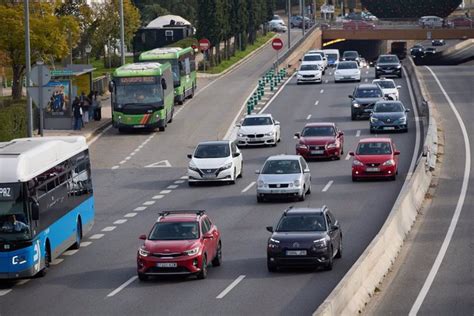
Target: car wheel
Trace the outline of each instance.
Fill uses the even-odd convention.
[[[207,259],[206,255],[204,255],[202,261],[201,271],[197,274],[197,278],[200,279],[206,279],[207,277]]]
[[[222,262],[222,245],[220,240],[219,242],[216,255],[212,262],[213,267],[216,267],[221,266]]]
[[[342,256],[343,245],[342,234],[340,236],[340,241],[337,253],[335,257],[337,258],[341,258]]]
[[[398,76],[398,78],[402,78],[402,74],[401,72]]]
[[[274,273],[272,272],[277,272],[277,268],[278,269],[276,265],[269,262],[268,258],[267,261],[267,268],[269,272]]]
[[[39,271],[36,275],[38,277],[42,277],[46,276],[48,270],[50,265],[51,260],[51,256],[50,251],[47,246],[45,250],[45,265],[43,269]]]
[[[311,183],[310,185],[307,192],[305,193],[308,195],[312,194],[311,193]]]
[[[394,175],[390,177],[391,182],[392,181],[395,181],[396,179],[396,175]]]
[[[231,184],[235,184],[236,182],[237,175],[236,168],[234,168],[233,179],[230,181],[228,182]]]
[[[259,203],[263,203],[264,201],[264,197],[260,196],[257,196],[257,202]]]
[[[188,186],[191,187],[195,186],[197,184],[194,182],[188,181]]]
[[[141,281],[146,281],[148,280],[148,276],[144,274],[140,273],[138,273],[138,279]]]
[[[173,122],[174,112],[174,106],[171,113],[171,116],[168,122],[168,123],[172,123]]]
[[[119,127],[118,130],[120,134],[121,132],[121,134],[126,132],[127,131],[123,128]]]
[[[352,180],[353,182],[357,182],[358,180],[359,179],[355,176],[352,176]]]
[[[184,92],[183,95],[180,96],[177,102],[178,105],[182,105],[184,102],[185,97],[184,99]]]
[[[323,70],[322,75],[325,75],[325,72],[327,71]]]
[[[243,176],[243,163],[242,161],[241,166],[240,173],[238,177],[238,178],[242,178]]]
[[[374,129],[370,128],[369,132],[370,130],[370,134],[374,134],[375,133]]]
[[[351,120],[354,120],[352,121],[356,120],[356,115],[353,113],[351,113]]]
[[[331,271],[333,268],[333,250],[331,247],[331,250],[329,254],[329,258],[324,268],[326,269],[324,270]]]
[[[193,84],[191,94],[189,95],[189,99],[192,99],[194,97],[195,91],[195,87]]]
[[[302,193],[298,198],[299,201],[304,201],[306,197],[306,189],[304,186]]]

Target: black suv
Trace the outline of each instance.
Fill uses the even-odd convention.
[[[342,254],[342,232],[338,222],[326,206],[320,208],[296,208],[290,207],[284,212],[275,229],[271,225],[266,229],[273,234],[268,240],[267,251],[267,265],[269,272],[274,272],[280,267],[304,266],[309,267],[323,266],[327,270],[331,270],[333,266],[333,258],[341,258]]]
[[[402,76],[402,66],[400,62],[400,61],[396,55],[380,55],[376,62],[375,71],[375,78],[379,78],[381,75],[386,76],[396,76],[399,78],[403,77]]]
[[[374,106],[377,101],[384,100],[384,95],[382,90],[378,84],[360,84],[356,86],[354,90],[352,95],[348,95],[351,100],[351,119],[354,120],[360,117],[370,117],[371,112]]]

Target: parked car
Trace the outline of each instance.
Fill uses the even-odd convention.
[[[300,15],[296,15],[298,16],[291,16],[290,21],[290,27],[292,28],[296,27],[298,28],[302,28],[303,26],[303,17]],[[304,18],[305,25],[305,29],[309,28],[314,24],[312,20],[307,17]]]
[[[408,132],[408,119],[407,114],[410,109],[406,109],[401,101],[378,101],[375,105],[371,114],[370,119],[370,133],[374,133],[380,131],[397,131]]]
[[[344,22],[343,25],[343,29],[346,30],[375,30],[375,26],[374,24],[370,22],[363,21],[349,20],[351,21]]]
[[[323,58],[320,54],[305,54],[301,60],[300,61],[302,62],[301,65],[305,64],[316,65],[321,69],[323,76],[325,73],[325,62]]]
[[[303,156],[305,159],[324,158],[333,158],[339,160],[344,152],[343,148],[344,146],[344,133],[339,129],[335,123],[310,123],[305,125],[301,133],[296,133],[295,136],[298,140],[298,144],[296,146],[296,154]]]
[[[449,21],[450,25],[452,25],[452,27],[459,28],[465,27],[472,28],[474,27],[474,20],[471,18],[461,16],[459,17],[454,18],[450,20]]]
[[[385,98],[388,100],[399,100],[399,90],[401,87],[400,85],[396,85],[395,81],[392,79],[380,78],[382,79],[376,79],[371,82],[374,84],[378,84],[381,88]]]
[[[302,64],[299,69],[297,73],[297,84],[310,82],[317,83],[321,83],[322,81],[322,72],[320,66],[313,64]]]
[[[298,155],[277,155],[275,156],[270,156],[265,162],[261,170],[256,171],[258,175],[256,193],[258,202],[262,202],[271,197],[295,198],[301,201],[305,200],[306,194],[311,194],[311,175],[309,167],[304,158]]]
[[[327,58],[329,68],[330,67],[336,67],[339,62],[340,57],[340,53],[338,49],[325,49],[323,50]]]
[[[281,32],[283,33],[287,31],[288,29],[286,25],[285,25],[283,21],[273,20],[268,22],[268,28],[270,31],[277,32]]]
[[[381,75],[386,76],[396,76],[401,79],[402,75],[402,66],[399,59],[396,55],[380,55],[376,61],[375,72],[375,78],[379,78]]]
[[[191,186],[199,182],[227,182],[233,184],[235,184],[237,178],[242,176],[243,166],[243,159],[240,151],[234,142],[227,140],[221,141],[208,141],[199,143],[193,154],[188,154],[188,156],[191,160],[188,167],[188,184]]]
[[[437,51],[435,47],[427,47],[425,50],[425,55],[432,55],[436,54]]]
[[[239,128],[237,135],[237,144],[240,146],[244,146],[267,145],[276,146],[280,139],[280,123],[273,118],[271,114],[254,114],[245,116],[241,124],[236,124]]]
[[[356,61],[359,66],[360,63],[360,56],[358,52],[356,51],[344,51],[342,57],[342,61]]]
[[[445,44],[445,40],[441,39],[435,39],[433,40],[432,41],[432,46],[444,46]]]
[[[160,212],[157,220],[148,235],[141,235],[140,239],[144,241],[142,246],[138,249],[137,256],[137,273],[140,281],[146,281],[150,276],[167,275],[196,275],[199,280],[207,278],[208,264],[212,263],[214,267],[222,265],[222,250],[221,235],[219,229],[211,221],[205,211],[198,211],[170,211]]]
[[[356,81],[360,82],[361,80],[361,72],[357,62],[353,61],[343,61],[339,62],[334,72],[334,79],[335,83],[343,81]]]
[[[384,95],[382,90],[379,85],[375,84],[360,84],[355,87],[353,94],[348,96],[351,100],[351,119],[354,120],[360,117],[370,117],[370,114],[376,102],[384,99]]]
[[[423,28],[440,28],[445,27],[445,21],[443,18],[436,16],[424,16],[419,19],[418,24]]]
[[[356,181],[363,178],[388,178],[391,180],[395,180],[398,173],[398,164],[400,152],[397,150],[395,145],[390,138],[367,138],[359,140],[356,152],[349,152],[349,155],[353,157],[352,166],[352,181]]]
[[[266,230],[272,233],[267,242],[267,267],[269,272],[276,272],[279,267],[296,267],[300,266],[309,267],[317,267],[322,266],[326,270],[332,270],[333,266],[333,258],[342,258],[342,241],[343,235],[342,230],[338,222],[330,211],[326,205],[320,208],[299,208],[291,207],[285,210],[275,228],[268,226]]]

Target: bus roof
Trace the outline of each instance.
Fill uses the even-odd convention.
[[[5,143],[0,143],[0,179],[0,183],[25,182],[46,171],[58,163],[63,161],[87,149],[86,139],[82,136],[65,136],[61,137],[40,137],[15,139]]]
[[[144,52],[140,54],[139,59],[141,61],[148,61],[164,59],[178,59],[181,55],[186,54],[193,51],[194,50],[190,47],[185,48],[175,47],[166,47],[162,48],[158,48],[148,51]]]
[[[147,62],[145,63],[137,63],[127,64],[120,67],[115,70],[113,74],[114,77],[127,77],[148,76],[161,76],[166,69],[172,67],[167,63],[163,64],[156,62]]]

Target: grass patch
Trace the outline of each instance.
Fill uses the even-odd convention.
[[[274,33],[270,32],[264,36],[258,37],[253,45],[248,45],[244,51],[237,51],[235,55],[228,60],[224,60],[219,65],[209,68],[211,69],[206,69],[205,73],[215,74],[220,73],[227,69],[263,45],[270,39],[274,36]]]
[[[109,68],[104,65],[104,59],[102,58],[100,59],[95,59],[91,61],[91,65],[95,68],[96,68],[93,73],[93,78],[96,78],[102,76],[106,73],[110,73],[110,74],[117,68],[115,67]],[[133,63],[133,56],[126,56],[125,60],[127,64],[129,63]]]

